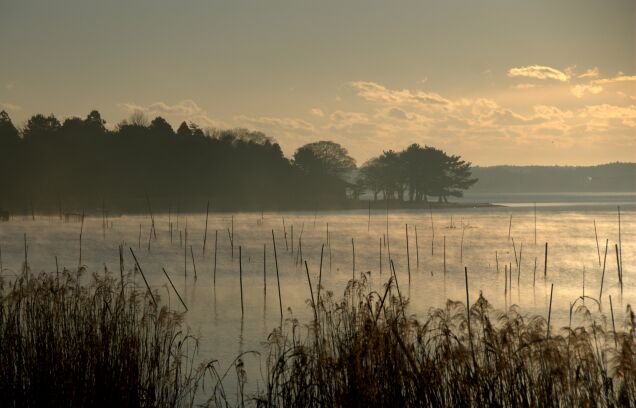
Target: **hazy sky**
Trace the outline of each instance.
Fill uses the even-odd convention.
[[[387,149],[400,149],[413,142],[440,147],[480,165],[503,164],[590,164],[611,161],[636,161],[636,9],[634,0],[513,0],[315,1],[107,0],[0,0],[0,109],[6,109],[18,125],[35,113],[54,113],[57,117],[82,116],[97,108],[111,127],[137,110],[163,116],[176,126],[182,120],[193,121],[204,127],[245,127],[263,131],[277,140],[288,155],[301,145],[314,140],[335,140],[346,147],[359,163]]]

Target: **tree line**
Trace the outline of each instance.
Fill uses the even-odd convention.
[[[402,152],[386,151],[357,169],[355,161],[341,145],[328,141],[310,143],[298,148],[291,159],[286,158],[278,144],[265,134],[244,129],[203,129],[193,123],[182,122],[176,130],[161,116],[150,120],[138,112],[109,130],[99,112],[93,110],[85,118],[71,117],[61,121],[53,115],[34,114],[19,130],[3,110],[0,118],[0,207],[14,211],[66,211],[70,209],[107,207],[121,211],[146,211],[151,201],[159,212],[170,209],[187,211],[200,210],[201,203],[211,199],[215,209],[311,209],[348,206],[365,199],[425,201],[432,195],[442,202],[453,196],[459,196],[476,181],[471,175],[470,163],[431,147],[412,145]]]

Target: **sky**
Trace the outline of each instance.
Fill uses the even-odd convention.
[[[162,116],[176,127],[182,121],[193,122],[204,128],[245,128],[262,131],[276,140],[288,156],[305,143],[328,139],[342,144],[360,164],[388,149],[400,150],[412,143],[438,147],[478,165],[586,165],[617,161],[636,162],[636,2],[632,0],[415,0],[411,1],[343,0],[221,0],[0,0],[0,105],[19,126],[35,113],[55,114],[60,119],[99,110],[111,128],[138,110],[150,117]]]

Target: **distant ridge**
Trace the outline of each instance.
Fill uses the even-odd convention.
[[[514,166],[506,165],[486,167],[473,167],[473,176],[480,180],[471,188],[470,193],[497,193],[574,192],[636,192],[636,163],[623,163],[617,162],[593,166]]]

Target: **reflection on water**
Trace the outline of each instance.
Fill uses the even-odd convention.
[[[616,320],[623,323],[626,304],[636,302],[635,249],[636,220],[633,206],[621,207],[621,235],[619,243],[617,204],[604,201],[602,206],[537,206],[535,223],[535,207],[441,210],[427,211],[389,211],[388,222],[386,209],[373,209],[370,218],[367,211],[325,212],[209,214],[206,250],[203,249],[205,214],[155,215],[156,240],[151,232],[150,216],[128,216],[109,218],[104,231],[102,218],[86,218],[82,239],[82,261],[92,273],[119,269],[119,243],[131,247],[136,254],[150,284],[170,306],[178,310],[184,309],[162,271],[164,267],[189,309],[185,321],[200,340],[199,358],[203,361],[217,358],[223,371],[241,352],[256,351],[263,355],[268,334],[281,323],[276,268],[278,262],[281,300],[284,316],[306,322],[312,316],[306,300],[311,298],[304,266],[306,260],[315,293],[319,274],[321,247],[325,244],[322,271],[322,286],[340,296],[355,267],[356,275],[366,274],[372,289],[379,290],[389,277],[389,264],[392,259],[402,291],[408,294],[411,313],[423,317],[431,307],[441,306],[448,299],[465,299],[464,265],[468,268],[470,298],[475,300],[480,292],[498,309],[518,304],[523,312],[547,315],[550,287],[554,283],[552,318],[555,329],[567,324],[571,304],[581,295],[599,298],[603,262],[605,266],[602,307],[609,308],[608,294],[613,297]],[[36,217],[35,222],[30,219],[16,219],[0,224],[0,241],[5,279],[11,279],[20,268],[24,257],[23,234],[27,234],[30,264],[34,272],[55,270],[56,256],[60,267],[76,268],[79,257],[79,223],[64,223],[53,217]],[[262,388],[264,360],[254,353],[243,356],[250,389]],[[616,247],[622,247],[623,294],[618,283]],[[244,314],[242,318],[238,245],[241,249]],[[124,263],[127,269],[134,267],[130,251],[125,251]],[[232,370],[227,376],[230,389],[237,386]],[[547,270],[544,261],[546,241],[549,245]],[[353,258],[352,237],[355,247],[355,264]],[[277,253],[274,257],[274,235]]]

